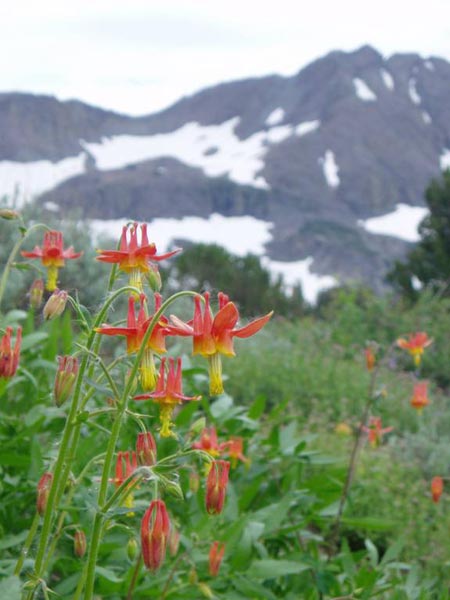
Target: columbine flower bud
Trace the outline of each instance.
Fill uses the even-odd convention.
[[[369,372],[371,372],[374,368],[376,362],[376,358],[372,348],[368,347],[364,350],[366,362],[366,367]]]
[[[440,499],[441,495],[442,495],[444,486],[442,477],[438,476],[434,476],[432,480],[431,485],[431,490],[433,502],[437,503]]]
[[[157,451],[156,444],[155,440],[153,436],[150,432],[142,432],[138,434],[136,445],[136,453],[138,462],[140,465],[153,466],[157,461]]]
[[[211,576],[216,577],[218,574],[223,557],[225,550],[225,544],[218,541],[214,541],[210,548],[209,555],[209,571]]]
[[[127,544],[127,555],[130,561],[133,562],[137,556],[138,546],[137,542],[135,538],[130,538]]]
[[[43,311],[43,315],[45,320],[49,320],[61,315],[65,308],[67,302],[68,294],[66,291],[56,288],[45,304]]]
[[[192,471],[189,475],[189,487],[190,491],[194,494],[197,493],[197,492],[199,488],[200,478],[198,473],[194,471]]]
[[[54,388],[54,396],[55,404],[59,407],[70,397],[78,372],[78,361],[77,357],[67,356],[58,357],[58,368],[55,379]]]
[[[86,552],[87,546],[86,537],[85,533],[82,529],[78,529],[75,533],[74,538],[74,554],[80,558],[84,556]]]
[[[12,341],[13,327],[7,326],[5,335],[0,340],[0,378],[10,378],[14,376],[17,370],[19,362],[22,337],[22,329],[19,325],[17,329],[16,338],[13,348],[12,345]]]
[[[223,460],[213,460],[207,479],[205,501],[206,505],[206,509],[209,514],[218,514],[222,512],[224,504],[230,466],[230,462]]]
[[[12,209],[6,208],[1,208],[0,211],[0,217],[6,220],[15,220],[19,218],[20,214],[16,211]]]
[[[172,557],[176,555],[178,551],[179,547],[180,539],[180,534],[177,528],[172,524],[170,531],[168,542],[169,552]]]
[[[39,309],[42,303],[44,290],[44,281],[41,279],[36,279],[32,284],[29,291],[29,304],[31,309],[35,310]]]
[[[53,475],[49,472],[45,472],[40,479],[37,486],[37,501],[36,505],[37,511],[40,515],[44,514],[46,508],[51,486],[53,479]]]
[[[166,547],[170,529],[170,523],[165,504],[162,500],[153,500],[144,515],[141,526],[141,541],[143,560],[147,568],[153,571],[157,570],[161,565],[164,560],[166,552]]]

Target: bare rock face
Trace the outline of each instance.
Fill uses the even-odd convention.
[[[440,175],[440,158],[450,146],[450,64],[439,58],[424,59],[415,54],[395,55],[387,59],[367,45],[352,53],[333,52],[309,65],[292,77],[270,76],[217,85],[181,100],[162,112],[138,118],[112,113],[76,101],[60,102],[51,97],[20,94],[0,94],[0,169],[5,160],[26,163],[47,160],[57,165],[58,161],[84,153],[86,160],[76,176],[59,179],[58,184],[41,194],[38,202],[58,204],[63,210],[77,205],[86,217],[151,219],[157,217],[207,216],[215,211],[227,216],[251,215],[274,223],[274,238],[267,248],[269,256],[278,260],[298,260],[312,255],[317,273],[337,275],[346,280],[362,279],[377,288],[383,285],[383,275],[393,259],[402,256],[409,244],[396,238],[370,234],[357,221],[392,212],[398,203],[423,207],[423,193],[431,178]]]

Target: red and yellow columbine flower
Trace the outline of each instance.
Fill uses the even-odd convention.
[[[212,577],[216,577],[218,575],[219,571],[221,565],[225,550],[225,543],[221,543],[218,541],[214,541],[211,546],[209,553],[209,572]]]
[[[250,460],[244,456],[243,451],[243,437],[231,437],[229,441],[225,442],[221,445],[230,459],[232,468],[235,468],[237,465],[237,461],[239,460],[249,465]]]
[[[381,444],[383,435],[393,430],[393,427],[382,428],[382,422],[380,417],[370,417],[369,424],[368,426],[363,426],[362,428],[364,432],[368,434],[369,443],[370,443],[372,447],[377,448]]]
[[[41,477],[38,483],[37,488],[37,500],[36,504],[37,512],[42,516],[45,512],[50,491],[53,479],[53,475],[49,472],[45,472]]]
[[[156,254],[157,251],[154,243],[149,243],[146,223],[140,226],[141,231],[140,242],[138,240],[138,223],[134,223],[123,227],[119,250],[99,250],[99,255],[96,259],[103,262],[118,264],[120,270],[126,272],[129,276],[129,284],[143,291],[142,277],[142,273],[148,276],[152,289],[160,290],[160,278],[157,263],[178,253],[182,250],[179,249],[159,255]]]
[[[418,382],[414,384],[413,395],[410,401],[411,406],[417,410],[420,414],[422,412],[423,408],[429,404],[429,400],[428,398],[427,391],[428,381],[421,381],[423,382]]]
[[[431,482],[431,488],[432,498],[435,503],[439,502],[441,496],[443,492],[444,487],[444,483],[442,477],[438,476],[434,476]]]
[[[165,503],[161,500],[153,500],[144,515],[141,526],[141,540],[142,554],[145,566],[152,571],[156,571],[161,565],[165,557],[167,544],[170,531],[170,523]]]
[[[151,432],[140,432],[137,437],[136,446],[136,451],[137,459],[140,465],[153,466],[157,461],[157,449],[155,440]]]
[[[204,428],[201,433],[200,440],[199,442],[195,442],[191,445],[193,449],[200,449],[214,457],[218,457],[222,451],[223,445],[218,443],[218,439],[217,435],[216,428],[212,426],[213,427],[208,428]]]
[[[207,477],[205,501],[206,509],[209,514],[218,514],[222,512],[225,500],[226,490],[228,482],[230,463],[224,460],[214,460],[212,463]]]
[[[64,250],[63,236],[62,232],[56,231],[47,231],[44,235],[42,247],[36,246],[32,252],[22,251],[21,255],[27,258],[40,259],[42,263],[47,269],[47,282],[46,286],[48,291],[53,291],[57,288],[58,270],[62,267],[64,267],[66,259],[75,259],[81,256],[82,252],[75,252],[72,246]]]
[[[118,451],[115,471],[115,477],[113,481],[115,486],[119,487],[126,479],[132,475],[137,468],[137,459],[136,452],[132,451]],[[133,496],[132,492],[126,496],[122,506],[129,508],[132,508],[134,504]],[[134,513],[128,513],[130,517]]]
[[[126,337],[127,341],[127,354],[135,353],[140,349],[144,337],[154,315],[161,307],[162,303],[162,296],[158,293],[154,293],[154,314],[149,317],[146,306],[146,298],[145,294],[140,294],[140,306],[136,319],[135,306],[135,299],[132,295],[129,299],[127,321],[127,327],[115,327],[104,324],[96,330],[98,333],[111,336],[118,335],[122,335]],[[167,319],[163,315],[155,325],[149,338],[145,349],[140,367],[140,378],[141,384],[144,390],[149,391],[155,389],[157,374],[154,362],[154,353],[160,354],[166,352],[165,337],[169,334],[168,323]]]
[[[417,332],[409,335],[409,339],[399,338],[397,341],[397,345],[401,348],[407,350],[412,356],[414,360],[415,365],[419,367],[424,349],[433,343],[433,340],[428,337],[427,333],[423,332]]]
[[[13,327],[8,326],[5,333],[0,341],[0,378],[10,378],[14,376],[17,370],[19,362],[22,337],[22,327],[18,326],[14,347],[12,347],[12,341]]]
[[[148,399],[152,399],[159,404],[160,410],[160,419],[161,423],[160,434],[161,437],[176,437],[171,428],[172,426],[171,417],[176,405],[183,401],[195,400],[199,400],[200,396],[191,397],[183,395],[182,390],[182,364],[181,357],[176,360],[173,358],[168,358],[169,367],[166,375],[166,360],[164,357],[161,361],[160,370],[155,392],[136,396],[135,400]]]
[[[207,291],[204,295],[204,306],[202,310],[201,300],[199,296],[195,297],[194,317],[192,322],[186,323],[171,315],[173,326],[171,330],[174,335],[193,336],[193,354],[199,354],[207,358],[209,363],[210,385],[210,395],[218,395],[223,393],[221,354],[231,357],[235,355],[233,344],[233,337],[244,338],[249,337],[257,333],[271,318],[273,311],[240,328],[235,327],[239,319],[239,313],[235,304],[229,301],[229,297],[221,292],[218,294],[219,310],[214,318],[211,312],[210,305],[210,295]]]

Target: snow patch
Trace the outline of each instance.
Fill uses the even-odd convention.
[[[355,90],[356,94],[361,100],[366,101],[376,101],[377,97],[375,94],[363,80],[359,78],[354,78],[353,83]]]
[[[13,198],[18,207],[22,206],[24,203],[32,198],[52,189],[67,179],[85,172],[85,153],[83,152],[76,156],[66,158],[54,163],[47,160],[43,160],[23,163],[14,161],[0,161],[0,196],[6,196],[10,202]]]
[[[324,157],[320,157],[318,160],[319,164],[321,164],[325,178],[327,182],[330,187],[334,188],[338,187],[340,183],[340,179],[338,175],[339,169],[336,163],[334,154],[331,150],[327,150]]]
[[[321,276],[311,272],[312,257],[303,260],[291,262],[274,261],[265,256],[265,245],[271,241],[273,224],[250,216],[234,217],[227,217],[217,214],[212,214],[209,218],[191,217],[185,217],[181,219],[156,219],[148,224],[148,232],[150,240],[154,241],[159,253],[167,251],[171,246],[174,239],[184,239],[196,243],[216,243],[235,255],[242,256],[252,253],[262,257],[262,263],[271,273],[275,277],[281,274],[283,276],[286,290],[288,294],[296,284],[300,283],[304,297],[309,302],[314,303],[317,299],[317,295],[323,290],[333,287],[337,283],[336,279],[330,276]],[[95,239],[106,235],[114,239],[119,239],[123,226],[127,221],[126,219],[108,220],[91,220],[90,223]]]
[[[310,121],[306,121],[298,124],[295,129],[295,134],[298,136],[303,136],[318,129],[321,123],[320,120],[314,120]]]
[[[422,112],[422,117],[425,124],[430,124],[432,121],[431,116],[425,111]]]
[[[102,139],[101,143],[83,143],[87,150],[94,156],[98,169],[103,170],[122,168],[127,165],[155,158],[171,156],[190,166],[201,168],[206,175],[211,177],[228,175],[231,180],[239,184],[268,189],[269,187],[265,179],[257,174],[264,168],[264,157],[268,151],[270,144],[278,143],[293,134],[293,128],[289,125],[274,127],[267,131],[256,132],[244,140],[239,139],[235,133],[235,129],[239,122],[239,117],[235,117],[221,124],[204,126],[196,122],[189,122],[173,132],[144,136],[121,135]],[[215,153],[208,152],[212,147],[217,149]]]
[[[419,105],[421,104],[421,98],[417,91],[416,87],[417,83],[415,79],[411,78],[409,81],[408,86],[408,92],[411,100],[414,104]]]
[[[280,107],[278,107],[270,113],[265,122],[265,124],[269,126],[273,126],[278,124],[283,121],[283,120],[285,116],[285,111]]]
[[[287,292],[292,292],[294,286],[300,284],[302,289],[303,295],[306,301],[313,304],[317,301],[318,294],[322,291],[335,286],[338,282],[334,277],[317,275],[311,272],[311,266],[313,262],[313,258],[309,257],[303,260],[288,262],[275,261],[264,257],[262,262],[275,276],[282,275]]]
[[[426,60],[424,63],[425,68],[426,68],[431,71],[434,71],[435,69],[434,64],[430,61],[432,60]]]
[[[414,290],[419,291],[422,289],[423,285],[421,281],[419,280],[417,276],[413,275],[411,278],[411,284]]]
[[[440,157],[440,166],[441,170],[443,170],[450,169],[450,149],[445,148],[442,153]]]
[[[59,205],[51,201],[46,201],[43,206],[44,206],[45,209],[51,212],[59,212],[60,208]]]
[[[380,73],[382,78],[385,85],[390,91],[394,90],[395,84],[394,85],[394,80],[391,74],[385,69],[380,69]]]
[[[370,233],[391,236],[410,242],[417,242],[420,238],[418,231],[419,224],[428,213],[428,209],[423,207],[415,207],[401,203],[396,205],[395,211],[386,214],[379,217],[370,218],[364,221],[358,221],[358,224]]]

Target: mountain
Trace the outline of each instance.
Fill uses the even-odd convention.
[[[450,164],[450,63],[435,57],[424,59],[415,54],[398,54],[386,58],[368,45],[350,53],[333,52],[307,66],[293,77],[269,76],[221,84],[184,98],[162,112],[134,118],[93,107],[77,101],[61,102],[52,97],[13,93],[0,93],[0,193],[25,198],[36,196],[43,207],[64,211],[77,205],[88,218],[149,220],[158,218],[207,217],[215,212],[228,218],[247,215],[274,225],[265,251],[274,266],[289,261],[301,271],[306,265],[309,275],[331,276],[338,280],[362,280],[380,290],[383,286],[383,276],[394,259],[402,256],[415,238],[417,222],[425,215],[423,193],[431,178],[438,176],[442,167]]]

